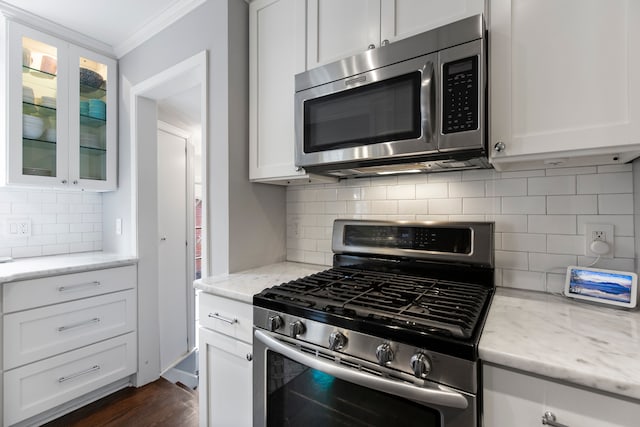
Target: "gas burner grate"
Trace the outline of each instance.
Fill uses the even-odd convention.
[[[310,308],[330,313],[346,315],[362,320],[411,329],[416,331],[468,339],[472,334],[490,292],[486,287],[477,285],[418,276],[337,267],[265,290],[262,294],[266,298],[301,307]]]

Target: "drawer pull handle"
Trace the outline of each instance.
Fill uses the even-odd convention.
[[[102,284],[98,281],[94,281],[92,282],[79,284],[67,286],[61,286],[57,288],[58,292],[67,292],[81,290],[84,288],[89,287],[98,287]]]
[[[67,376],[65,376],[58,378],[58,383],[62,383],[80,376],[88,374],[92,372],[98,371],[100,370],[100,366],[99,365],[95,365],[90,368]]]
[[[62,332],[83,326],[94,323],[98,323],[100,322],[100,318],[96,317],[88,320],[76,323],[71,325],[67,325],[56,328],[58,332]]]
[[[238,319],[236,318],[231,319],[223,317],[219,313],[215,312],[217,313],[209,313],[208,316],[210,318],[214,318],[222,321],[232,325],[233,324],[238,323]]]

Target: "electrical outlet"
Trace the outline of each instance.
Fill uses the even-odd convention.
[[[31,237],[31,222],[30,218],[8,218],[5,223],[5,235],[9,237],[19,238],[20,237]]]
[[[593,252],[592,247],[592,243],[595,241],[605,242],[609,247],[609,251],[604,254],[600,254],[600,258],[613,258],[614,246],[614,232],[612,224],[585,224],[585,255],[589,257],[596,257],[599,255]]]

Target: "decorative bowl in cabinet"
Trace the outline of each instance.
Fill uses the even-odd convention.
[[[96,89],[99,89],[104,82],[104,80],[100,74],[92,70],[85,68],[80,68],[80,84],[89,88],[81,88],[81,92],[91,92]]]

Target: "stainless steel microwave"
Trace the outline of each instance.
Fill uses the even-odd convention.
[[[486,114],[486,41],[483,15],[477,15],[363,53],[295,75],[295,163],[309,172],[339,177],[396,173],[420,172],[483,168],[491,167],[487,159]]]

